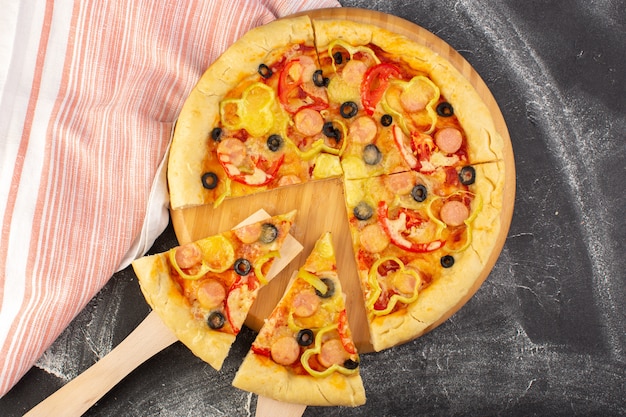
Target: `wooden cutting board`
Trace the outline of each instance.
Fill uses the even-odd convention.
[[[372,351],[365,315],[365,310],[358,279],[347,220],[342,179],[329,179],[310,183],[292,186],[247,197],[226,200],[219,207],[205,206],[171,211],[172,222],[179,242],[183,244],[230,229],[253,212],[262,209],[273,215],[297,209],[298,213],[291,234],[305,247],[300,255],[267,286],[261,290],[246,322],[248,326],[257,331],[282,295],[292,273],[302,265],[319,237],[326,231],[332,232],[338,263],[338,270],[347,299],[346,306],[354,339],[360,352]],[[481,285],[493,267],[503,247],[512,217],[515,194],[515,170],[513,153],[507,128],[501,112],[493,96],[479,75],[463,57],[445,42],[423,28],[401,18],[370,10],[346,8],[312,10],[305,13],[314,18],[327,18],[350,19],[376,25],[406,36],[432,49],[451,62],[472,84],[490,110],[497,130],[504,139],[505,175],[504,203],[501,215],[501,230],[494,249],[477,283],[460,303],[438,322],[431,326],[429,331],[444,321],[465,304]]]

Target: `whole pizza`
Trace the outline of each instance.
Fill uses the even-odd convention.
[[[209,67],[190,94],[178,118],[169,157],[168,180],[172,210],[208,205],[216,207],[233,198],[244,204],[251,194],[266,193],[268,200],[278,190],[332,178],[342,180],[347,222],[356,270],[342,271],[341,280],[358,280],[373,349],[379,351],[416,338],[443,319],[474,287],[495,247],[500,232],[505,173],[504,140],[496,130],[490,111],[472,86],[450,62],[423,45],[375,25],[347,20],[313,18],[302,16],[279,20],[248,32]],[[265,329],[259,342],[268,353],[274,343],[287,343]],[[304,372],[301,367],[279,365],[282,372]],[[265,355],[263,361],[272,361],[272,355]],[[307,290],[314,303],[314,290]]]

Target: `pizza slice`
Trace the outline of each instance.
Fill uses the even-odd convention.
[[[499,218],[503,181],[500,163],[490,163],[464,167],[460,170],[442,169],[428,176],[414,171],[359,180],[346,180],[345,185],[349,224],[373,347],[378,351],[415,338],[424,333],[447,314],[451,314],[472,288],[482,282],[481,272],[491,253],[500,227]]]
[[[296,213],[292,211],[240,227],[190,243],[173,248],[166,252],[140,258],[132,264],[145,298],[152,308],[179,339],[196,355],[216,369],[220,369],[260,289],[278,272],[269,269],[281,255],[281,249],[287,238]]]
[[[281,299],[263,326],[244,360],[233,381],[235,387],[283,402],[320,406],[327,405],[357,406],[365,403],[365,394],[359,371],[359,357],[348,325],[344,299],[338,274],[331,234],[326,232],[316,243],[312,252],[293,278]]]

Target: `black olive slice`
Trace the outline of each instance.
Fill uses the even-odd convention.
[[[224,326],[225,322],[225,318],[223,314],[217,311],[214,311],[209,314],[207,321],[208,326],[212,329],[216,330],[220,329]]]
[[[252,268],[251,264],[248,260],[243,258],[240,258],[235,261],[234,265],[234,269],[237,274],[241,276],[245,276],[249,274]]]
[[[358,107],[356,103],[351,101],[347,101],[347,102],[342,103],[340,107],[340,113],[342,117],[347,119],[348,118],[354,117],[358,112]]]
[[[263,243],[264,243],[268,244],[273,242],[277,237],[279,232],[276,226],[270,223],[265,223],[262,225],[261,234],[259,240]]]
[[[370,219],[373,215],[374,211],[372,207],[372,206],[365,202],[362,201],[354,207],[353,212],[354,216],[359,220],[366,220]]]
[[[440,260],[442,267],[447,268],[449,268],[453,266],[455,261],[454,257],[450,255],[444,255]]]
[[[343,54],[342,56],[341,52],[336,52],[333,54],[333,58],[334,60],[336,65],[341,65],[343,62]]]
[[[333,296],[335,291],[335,285],[333,280],[329,278],[321,278],[321,281],[325,284],[327,288],[326,292],[322,294],[319,290],[315,290],[317,295],[322,298],[329,298]]]
[[[201,179],[203,187],[210,190],[216,188],[219,182],[218,177],[215,173],[211,172],[207,172],[202,175]]]
[[[388,114],[384,114],[381,118],[381,125],[387,127],[391,125],[393,121],[393,117],[392,116]]]
[[[260,64],[258,68],[258,73],[265,79],[266,79],[270,78],[273,74],[272,70],[266,65],[264,64]]]
[[[363,156],[364,162],[369,165],[375,165],[380,162],[382,158],[382,154],[376,145],[372,144],[369,144],[364,147]]]
[[[322,70],[316,70],[313,74],[312,79],[314,84],[318,87],[324,87],[328,86],[329,80],[329,78],[323,76],[323,74]]]
[[[268,137],[267,142],[267,146],[270,151],[275,152],[279,150],[282,146],[283,144],[283,140],[281,136],[277,134],[273,134]]]
[[[296,337],[297,342],[301,346],[309,346],[313,343],[315,338],[314,335],[313,331],[310,329],[301,329],[298,333]]]
[[[436,111],[439,116],[444,117],[449,117],[453,116],[454,112],[453,108],[451,104],[447,102],[442,102],[436,107]]]
[[[359,365],[359,362],[355,361],[351,359],[347,359],[343,364],[343,367],[350,370],[356,369]]]
[[[341,139],[341,134],[339,129],[334,127],[333,123],[331,122],[325,122],[322,130],[323,134],[327,137],[335,140],[338,141]]]
[[[470,185],[474,183],[475,181],[476,174],[475,169],[471,166],[465,166],[460,170],[459,175],[459,179],[462,185]]]
[[[423,184],[418,184],[413,187],[413,188],[411,192],[411,195],[416,202],[423,202],[427,197],[427,193],[428,195],[427,189]]]
[[[215,127],[211,132],[211,137],[215,142],[219,142],[221,141],[221,137],[223,132],[221,128],[217,127]]]

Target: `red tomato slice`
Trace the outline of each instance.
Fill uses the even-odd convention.
[[[360,88],[362,103],[366,112],[370,115],[374,113],[376,106],[382,97],[389,84],[389,80],[392,78],[401,78],[400,70],[395,65],[387,63],[382,63],[369,68],[366,72]]]

